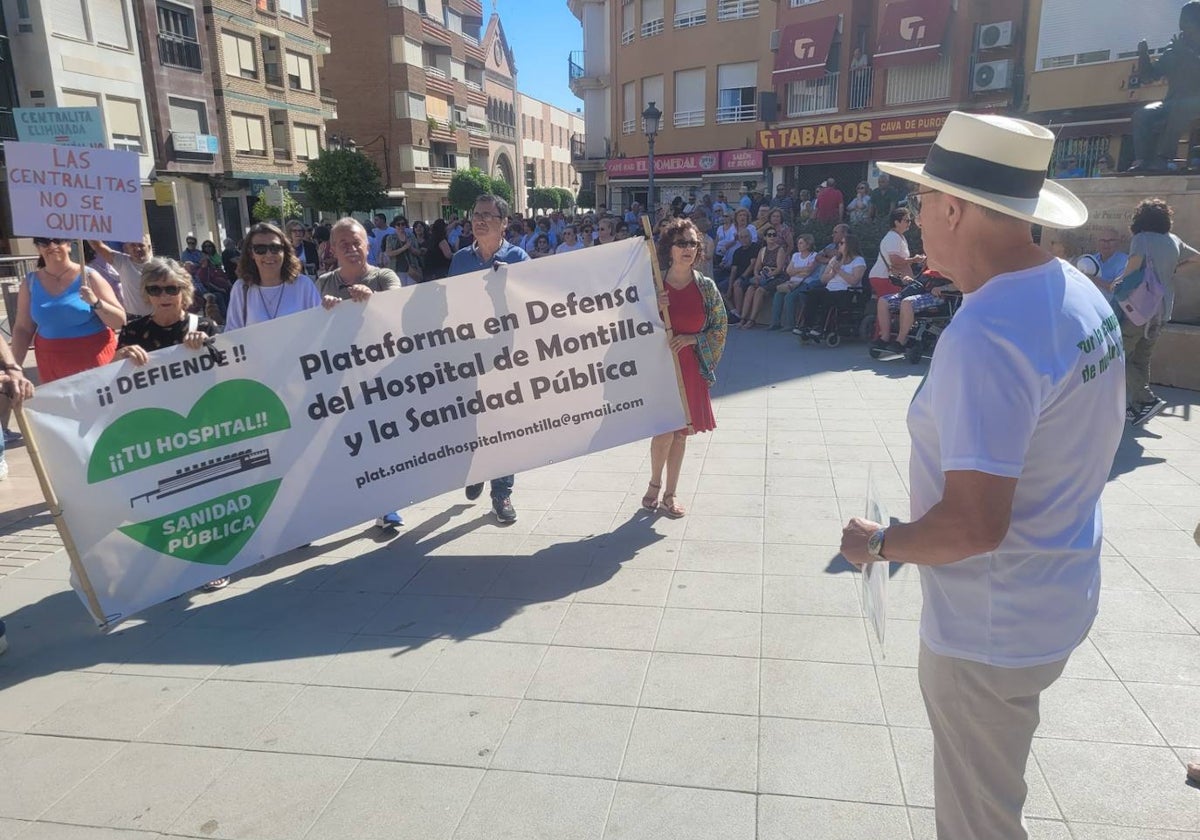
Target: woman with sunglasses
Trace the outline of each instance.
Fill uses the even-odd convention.
[[[752,272],[744,289],[740,284],[735,292],[735,308],[742,314],[741,329],[752,329],[756,326],[759,313],[773,296],[777,286],[787,279],[786,270],[789,250],[780,243],[778,230],[768,225],[763,232],[765,244],[756,256]]]
[[[321,306],[322,300],[315,283],[302,272],[302,266],[293,251],[290,243],[279,228],[266,222],[253,225],[244,241],[239,266],[240,279],[232,287],[225,326],[226,332]]]
[[[776,230],[779,240],[779,244],[784,248],[787,253],[791,253],[795,244],[794,234],[791,228],[784,220],[784,213],[782,209],[776,208],[770,211],[768,218],[769,225]]]
[[[536,238],[533,251],[529,252],[531,259],[535,259],[552,255],[556,252],[551,250],[549,236],[545,233],[541,233]]]
[[[205,339],[216,334],[218,328],[209,318],[188,313],[194,302],[193,286],[188,271],[176,261],[165,258],[152,258],[142,266],[142,300],[150,309],[150,314],[130,320],[120,331],[115,359],[126,359],[138,367],[148,363],[148,353],[159,349],[182,344],[192,350],[201,350]],[[202,588],[208,592],[225,588],[229,583],[228,576],[212,580]]]
[[[669,311],[674,331],[668,346],[677,356],[690,416],[692,432],[707,432],[716,428],[709,392],[715,380],[715,369],[723,352],[728,325],[724,302],[712,279],[695,270],[700,248],[700,233],[690,220],[678,219],[670,222],[657,243],[657,256],[664,271],[663,290],[658,297],[659,308]],[[678,518],[687,514],[675,498],[689,430],[681,429],[654,436],[651,442],[651,477],[648,490],[642,500],[643,509],[654,511],[660,510],[669,517]],[[659,502],[659,490],[664,494]]]
[[[126,313],[109,284],[94,271],[72,261],[70,240],[54,238],[33,238],[44,267],[28,274],[19,287],[17,316],[14,323],[12,349],[17,365],[22,365],[32,342],[35,348],[40,382],[43,384],[109,363],[116,349],[116,332],[126,323]]]
[[[871,201],[867,183],[858,183],[855,195],[845,207],[851,224],[856,224],[867,221],[870,217],[870,207]]]

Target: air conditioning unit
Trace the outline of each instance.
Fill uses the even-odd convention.
[[[1013,63],[1010,59],[990,62],[982,62],[977,64],[974,69],[972,79],[972,92],[979,92],[1005,90],[1010,88],[1012,83],[1012,67]]]
[[[1014,24],[1012,20],[982,25],[979,31],[977,43],[977,49],[982,50],[1012,46]]]
[[[781,30],[775,29],[770,33],[769,48],[771,52],[778,52],[780,45]]]

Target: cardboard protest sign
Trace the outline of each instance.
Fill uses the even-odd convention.
[[[41,143],[7,142],[5,152],[14,234],[50,238],[138,241],[142,240],[142,205],[138,154],[132,152],[50,145]]]
[[[146,367],[119,362],[46,385],[26,404],[25,419],[77,551],[77,586],[97,622],[110,625],[145,607],[323,536],[455,488],[649,437],[685,425],[674,363],[657,307],[649,251],[641,240],[630,241],[377,294],[365,305],[345,301],[330,312],[317,309],[222,335],[214,343],[220,356],[176,347],[152,353]]]

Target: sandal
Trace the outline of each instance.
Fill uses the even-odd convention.
[[[203,585],[201,589],[206,592],[214,592],[225,588],[230,584],[230,577],[222,577],[213,580]]]
[[[662,502],[659,508],[662,512],[670,518],[675,519],[681,518],[686,515],[686,510],[674,502],[675,494],[665,494],[662,498]]]
[[[642,501],[642,507],[647,510],[656,511],[659,506],[657,490],[661,489],[661,484],[651,482],[648,486],[654,490],[654,493],[643,496]]]

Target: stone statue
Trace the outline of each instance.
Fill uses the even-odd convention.
[[[1179,140],[1189,129],[1193,121],[1200,116],[1200,0],[1189,0],[1180,11],[1180,32],[1157,59],[1151,58],[1147,42],[1143,39],[1138,45],[1138,74],[1141,79],[1151,81],[1166,77],[1168,84],[1166,97],[1161,101],[1149,103],[1135,113],[1133,120],[1135,161],[1128,171],[1149,173],[1170,171],[1169,163],[1174,159]]]

